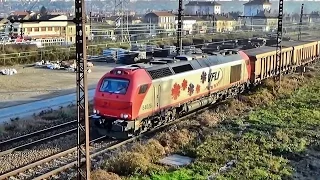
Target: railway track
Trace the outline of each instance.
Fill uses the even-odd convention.
[[[60,168],[61,167],[68,167],[67,165],[71,163],[76,162],[77,158],[76,154],[77,150],[77,148],[75,147],[64,151],[45,158],[22,167],[13,170],[2,175],[0,175],[0,179],[22,179],[43,179],[42,177],[50,172]],[[91,149],[92,153],[106,149],[113,146],[113,145],[118,143],[120,141],[114,140],[110,141],[110,140],[105,141],[107,142],[101,143],[102,142],[96,143],[99,141],[104,139],[106,137],[101,137],[91,141]]]
[[[0,157],[18,150],[22,150],[26,148],[30,147],[43,143],[45,143],[51,140],[55,139],[72,134],[77,132],[77,121],[75,120],[76,121],[72,121],[61,124],[48,128],[31,133],[17,137],[0,142]]]
[[[63,172],[69,169],[75,173],[75,169],[73,169],[77,163],[77,154],[76,156],[77,148],[75,147],[70,149],[40,160],[38,161],[16,169],[6,173],[2,175],[0,175],[0,179],[17,179],[22,180],[31,179],[36,180],[52,178],[53,179],[61,179],[62,176],[70,176],[73,172],[63,173]],[[121,146],[134,141],[143,137],[149,136],[171,125],[184,120],[189,117],[200,113],[204,111],[210,107],[207,107],[200,110],[193,112],[167,124],[159,127],[153,130],[147,132],[138,136],[133,137],[126,140],[108,140],[104,142],[97,143],[97,141],[101,140],[105,137],[101,137],[90,142],[91,146],[90,155],[92,162],[95,162],[95,158]],[[220,104],[218,102],[215,106]],[[84,161],[86,159],[81,159]]]

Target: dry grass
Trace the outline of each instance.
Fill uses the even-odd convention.
[[[156,168],[156,164],[160,158],[167,154],[176,150],[192,141],[195,136],[190,131],[186,129],[182,129],[181,131],[176,131],[168,133],[162,133],[153,139],[148,140],[145,144],[140,143],[133,145],[129,150],[125,149],[106,161],[104,168],[108,171],[116,173],[120,175],[131,175],[137,173],[146,173]]]
[[[59,124],[73,120],[77,118],[76,108],[74,107],[65,107],[55,111],[51,110],[46,111],[32,117],[21,119],[17,118],[8,122],[4,123],[0,125],[0,140],[6,139],[14,137],[33,132],[43,129],[51,127]]]
[[[165,149],[160,143],[160,142],[154,139],[150,139],[146,144],[142,145],[143,144],[138,144],[132,147],[132,151],[137,152],[138,152],[145,155],[147,159],[148,159],[153,163],[158,161],[166,152],[165,153]]]
[[[155,163],[165,154],[165,150],[163,146],[157,140],[153,139],[147,141],[147,143],[143,144],[140,143],[133,146],[129,152],[125,150],[121,152],[114,157],[106,161],[105,165],[103,166],[109,171],[111,171],[121,175],[128,175],[136,173],[145,173],[151,168],[153,168],[153,164],[151,163]]]
[[[0,140],[7,139],[11,137],[15,137],[20,135],[25,134],[54,126],[63,123],[78,119],[77,118],[77,110],[76,106],[72,105],[65,107],[61,107],[61,108],[57,110],[53,110],[51,109],[43,111],[38,114],[35,114],[31,117],[26,118],[22,119],[17,118],[8,122],[1,124],[0,125]],[[89,102],[89,112],[92,112],[92,102]]]
[[[209,111],[208,110],[198,116],[197,117],[198,122],[199,120],[200,125],[204,126],[211,127],[217,124],[220,120],[220,116],[215,112]]]
[[[187,129],[180,129],[182,130],[178,130],[169,132],[165,132],[161,133],[156,137],[155,137],[165,149],[167,154],[174,151],[181,147],[185,146],[186,145],[194,139],[195,135],[196,134]]]
[[[121,180],[121,179],[117,174],[105,171],[105,170],[98,169],[98,170],[93,171],[91,174],[91,179],[94,180]]]
[[[11,120],[13,121],[6,123],[2,123],[4,124],[0,125],[0,140],[2,140],[7,139],[11,137],[15,137],[20,135],[29,133],[35,131],[40,130],[41,127],[47,127],[53,124],[52,123],[52,122],[47,121],[40,118],[36,118],[34,119],[25,119],[21,120],[17,119],[18,120]]]
[[[122,175],[128,175],[136,173],[146,173],[151,164],[150,159],[148,159],[148,157],[143,154],[136,152],[121,152],[116,156],[108,160],[105,165],[105,168],[109,171]]]

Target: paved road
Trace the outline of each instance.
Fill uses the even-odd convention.
[[[54,109],[58,109],[62,106],[66,106],[70,104],[75,103],[76,99],[76,93],[72,93],[72,94],[65,95],[57,97],[33,102],[5,108],[1,109],[0,110],[0,123],[2,123],[10,120],[11,119],[18,117],[20,118],[24,117],[31,116],[35,113],[37,114],[44,110]],[[89,89],[89,100],[93,99],[95,89],[91,89],[90,91]]]

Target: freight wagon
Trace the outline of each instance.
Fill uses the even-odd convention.
[[[267,46],[243,51],[236,51],[230,50],[221,52],[190,61],[183,61],[159,65],[145,64],[135,64],[116,68],[104,75],[100,80],[97,86],[94,98],[94,114],[91,120],[93,126],[100,134],[118,138],[124,138],[136,135],[158,126],[169,122],[191,112],[212,104],[216,102],[236,95],[258,84],[263,80],[274,76],[279,73],[276,62],[276,48]],[[281,71],[285,73],[296,70],[296,68],[312,63],[319,58],[319,41],[307,41],[303,42],[283,42],[281,66]]]

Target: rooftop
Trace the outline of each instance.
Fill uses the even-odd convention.
[[[247,6],[250,5],[248,6],[253,5],[271,5],[270,1],[268,0],[253,0],[251,1],[250,1],[244,4],[246,6]]]
[[[19,20],[23,19],[28,15],[11,15],[6,18],[9,20]]]
[[[167,11],[157,11],[153,12],[147,13],[147,15],[150,14],[155,14],[157,16],[176,16],[172,13]]]
[[[235,20],[233,17],[227,14],[214,14],[213,16],[215,21],[230,21]],[[210,16],[202,16],[202,19],[205,20],[210,20],[213,18]]]
[[[49,20],[54,18],[57,17],[62,16],[60,15],[51,15],[49,14],[40,16],[42,15],[38,14],[33,16],[29,19],[32,20]]]
[[[255,17],[264,18],[278,18],[276,14],[274,14],[269,11],[261,11],[255,15]]]
[[[220,6],[222,5],[215,1],[189,1],[188,4],[184,5],[187,6]]]

